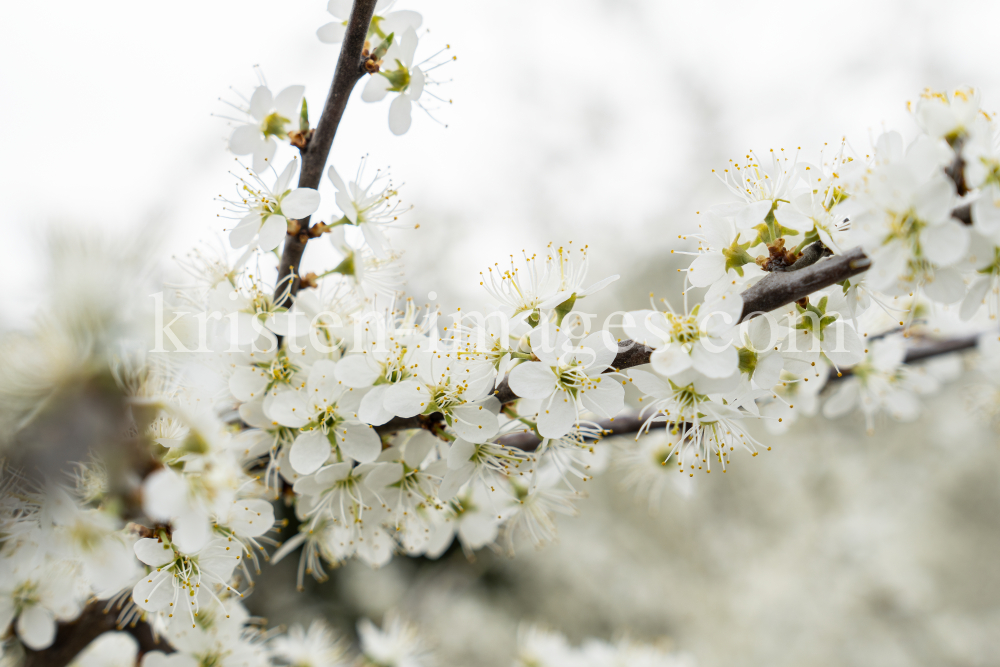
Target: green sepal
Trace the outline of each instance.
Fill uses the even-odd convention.
[[[746,348],[738,348],[739,362],[739,369],[741,373],[746,373],[751,379],[755,369],[758,358],[757,352],[747,346]]]
[[[381,70],[378,73],[388,79],[391,85],[389,90],[395,92],[402,92],[407,88],[410,82],[410,71],[398,60],[396,60],[397,68],[389,71]]]
[[[764,221],[754,227],[758,232],[758,236],[752,243],[751,247],[761,244],[770,245],[784,236],[796,236],[800,233],[795,230],[783,227],[777,221],[774,215],[777,204],[773,203],[771,211],[767,215]]]
[[[565,316],[572,310],[576,300],[576,293],[574,292],[570,297],[554,308],[556,326],[561,325],[561,324]]]
[[[733,270],[742,278],[744,274],[742,269],[742,265],[755,263],[755,259],[748,254],[747,250],[753,242],[748,242],[740,244],[737,237],[733,242],[730,247],[722,250],[722,255],[726,258],[725,271]]]
[[[261,125],[261,130],[265,137],[270,136],[275,136],[281,139],[287,139],[286,126],[291,121],[282,116],[277,112],[273,112],[265,117]]]

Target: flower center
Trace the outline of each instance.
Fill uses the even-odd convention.
[[[287,139],[287,135],[285,127],[290,121],[282,116],[277,112],[272,112],[263,119],[260,125],[261,132],[266,137],[275,136],[281,139]]]

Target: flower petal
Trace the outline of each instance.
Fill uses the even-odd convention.
[[[346,422],[336,426],[335,433],[337,444],[343,454],[360,463],[369,463],[374,461],[382,451],[381,440],[378,434],[372,426],[359,423]]]
[[[280,215],[273,214],[268,217],[260,228],[259,233],[259,245],[262,250],[269,251],[278,247],[282,242],[287,233],[287,222],[286,218]]]
[[[230,151],[236,155],[245,155],[254,153],[262,142],[259,128],[254,125],[247,124],[235,128],[230,138],[229,145]]]
[[[297,119],[300,111],[300,106],[304,93],[304,86],[300,85],[294,85],[284,88],[275,98],[273,104],[274,110],[278,112],[281,116],[292,120]]]
[[[262,121],[273,108],[273,99],[272,94],[266,86],[258,86],[252,95],[250,102],[250,113],[257,121]]]
[[[344,22],[340,21],[334,21],[321,26],[317,31],[317,35],[321,42],[332,44],[338,44],[342,42],[346,31],[346,26]]]
[[[406,133],[410,127],[411,123],[411,101],[408,94],[404,93],[398,96],[392,101],[389,111],[389,124],[390,130],[394,135],[398,136]]]
[[[293,190],[281,200],[281,212],[288,218],[299,220],[312,215],[319,208],[321,201],[320,195],[315,189],[309,188],[297,188]]]
[[[174,553],[173,549],[163,542],[157,539],[151,538],[143,538],[136,541],[133,547],[136,556],[143,563],[152,567],[159,567],[171,562],[174,558]]]
[[[762,222],[771,210],[772,205],[772,201],[768,199],[747,204],[736,214],[735,222],[738,229],[749,229]]]
[[[508,376],[508,384],[517,396],[524,398],[542,399],[551,396],[556,389],[556,378],[550,367],[540,362],[525,362],[515,367]]]
[[[538,431],[543,438],[560,438],[568,433],[572,428],[577,419],[577,411],[575,401],[571,395],[566,390],[558,390],[549,400],[543,401],[538,418]]]
[[[362,94],[362,100],[370,103],[380,101],[385,98],[389,90],[392,85],[388,78],[380,74],[371,74],[364,87]]]
[[[332,450],[327,435],[318,430],[314,430],[300,433],[293,443],[289,453],[289,461],[293,469],[299,474],[308,475],[319,469],[329,458]]]

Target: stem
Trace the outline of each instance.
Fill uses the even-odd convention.
[[[106,602],[98,600],[87,605],[79,617],[74,621],[59,624],[55,640],[49,648],[38,651],[25,648],[25,659],[22,667],[61,667],[69,663],[96,638],[105,632],[119,630],[130,633],[138,641],[139,647],[138,663],[145,653],[154,650],[172,654],[173,650],[166,641],[159,641],[153,636],[150,626],[144,622],[119,628],[117,624],[117,609],[105,612]]]
[[[323,110],[314,132],[302,154],[302,164],[298,187],[318,189],[337,130],[353,88],[365,72],[363,65],[362,53],[375,6],[377,0],[355,0],[349,19],[330,90]],[[305,247],[309,239],[309,217],[300,221],[300,233],[287,234],[279,266],[278,285],[283,279],[292,276],[287,292],[283,295],[275,294],[276,306],[288,306],[287,302],[296,294],[300,286],[298,270]]]

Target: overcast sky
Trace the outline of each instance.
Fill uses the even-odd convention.
[[[448,82],[434,90],[455,103],[434,112],[447,129],[416,110],[411,132],[396,138],[387,130],[388,103],[364,104],[357,87],[333,147],[332,161],[342,173],[353,173],[365,153],[373,167],[390,165],[421,229],[404,235],[414,293],[435,289],[445,301],[468,304],[478,296],[478,271],[520,249],[541,250],[548,241],[589,243],[597,272],[623,273],[677,245],[676,233],[694,224],[694,211],[725,195],[709,170],[751,150],[802,146],[808,156],[845,134],[862,150],[883,124],[913,131],[904,106],[926,86],[948,88],[967,83],[983,87],[987,108],[1000,109],[1000,85],[994,47],[1000,4],[985,2],[669,2],[662,0],[428,0],[397,5],[422,11],[426,28],[417,59],[448,43],[459,59],[435,73]],[[3,260],[0,264],[3,310],[15,318],[30,310],[33,273],[40,264],[35,232],[47,224],[96,227],[127,235],[151,220],[165,231],[164,258],[224,229],[214,196],[232,189],[226,123],[209,115],[227,111],[217,97],[233,98],[229,85],[249,95],[255,83],[252,65],[260,64],[273,90],[304,83],[314,119],[325,98],[338,49],[318,42],[314,31],[329,19],[323,0],[179,0],[169,4],[99,0],[87,3],[60,1],[7,3],[0,28],[0,126],[5,129],[1,167]],[[332,188],[324,183],[321,219],[333,214]],[[322,266],[325,254],[317,248],[306,260]]]

